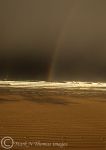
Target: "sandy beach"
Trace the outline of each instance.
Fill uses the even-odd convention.
[[[14,143],[8,140],[6,144],[11,146],[12,145],[11,149],[19,150],[23,149],[30,150],[52,150],[56,149],[56,150],[60,149],[65,150],[106,150],[106,92],[102,91],[95,91],[95,92],[83,90],[72,91],[60,89],[28,89],[28,90],[17,88],[19,89],[6,88],[0,88],[0,139],[2,140],[3,138],[8,136],[12,138]],[[4,149],[2,143],[0,149]]]

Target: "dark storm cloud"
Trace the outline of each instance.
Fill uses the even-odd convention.
[[[46,48],[49,43],[49,46],[54,44],[57,34],[58,36],[59,29],[61,26],[67,14],[67,9],[70,9],[71,5],[69,6],[67,5],[72,3],[68,1],[66,2],[63,0],[54,1],[50,0],[32,0],[29,2],[28,0],[24,0],[20,1],[16,0],[5,1],[1,0],[1,11],[2,15],[1,19],[2,27],[2,31],[1,31],[3,35],[2,39],[3,43],[3,47],[8,48],[14,48],[17,46],[25,47],[23,48],[30,47],[28,48],[38,47],[42,46]]]
[[[57,59],[56,61],[57,65],[55,66],[56,70],[56,78],[66,80],[84,80],[105,80],[106,72],[106,8],[106,0],[42,0],[1,0],[0,3],[0,72],[1,78],[5,78],[7,74],[11,79],[47,79],[49,69],[50,69],[52,58],[55,52],[56,48],[58,48]]]

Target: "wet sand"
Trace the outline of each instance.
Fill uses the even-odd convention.
[[[106,150],[106,92],[102,91],[81,91],[79,90],[75,91],[56,89],[27,89],[29,90],[22,89],[18,89],[10,88],[12,89],[4,88],[0,88],[0,139],[7,136],[11,137],[15,142],[19,142],[18,144],[14,143],[14,146],[10,149],[22,150],[20,149],[33,150],[52,150],[56,149],[56,150],[60,149],[65,150]],[[1,145],[0,149],[3,149]],[[32,142],[32,144],[28,142]],[[25,144],[26,141],[26,146]]]

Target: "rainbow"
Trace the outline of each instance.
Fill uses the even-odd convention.
[[[69,22],[73,17],[74,12],[75,8],[76,7],[72,7],[72,9],[68,11],[68,14],[65,19],[64,23],[61,28],[59,36],[57,41],[55,51],[54,49],[54,54],[52,58],[52,61],[51,62],[49,71],[48,76],[48,81],[53,81],[53,80],[55,77],[55,70],[58,58],[59,53],[61,48],[61,46],[64,41],[64,37],[66,37],[66,33],[69,23]],[[74,0],[73,2],[75,2]]]

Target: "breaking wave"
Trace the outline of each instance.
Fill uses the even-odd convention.
[[[85,89],[100,90],[106,90],[106,83],[100,82],[74,82],[76,81],[68,82],[70,81],[66,82],[65,81],[63,82],[54,82],[38,81],[33,82],[35,81],[0,81],[0,87],[6,87],[21,88],[33,88],[37,89],[42,88],[57,89],[57,88],[60,89],[58,88],[63,89]]]

